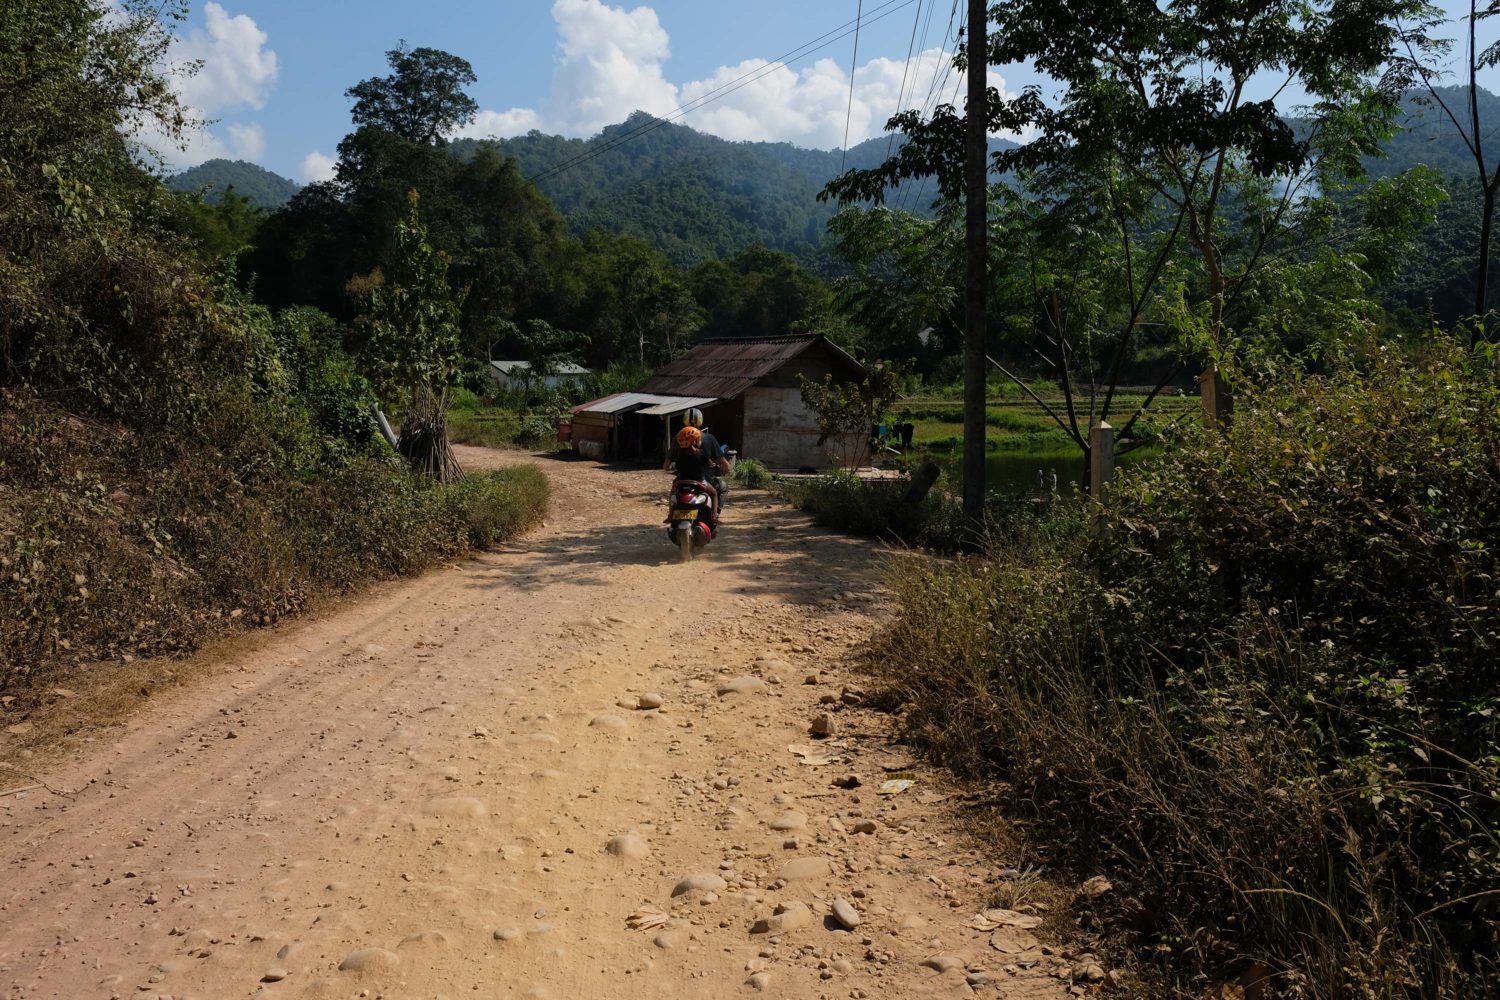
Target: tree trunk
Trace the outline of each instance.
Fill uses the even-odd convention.
[[[1496,194],[1495,185],[1486,184],[1483,190],[1483,209],[1477,269],[1474,315],[1482,323],[1487,317],[1487,285]],[[1486,330],[1482,336],[1487,340],[1493,339]],[[1482,335],[1476,329],[1476,336]]]

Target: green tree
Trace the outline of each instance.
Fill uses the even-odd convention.
[[[364,334],[363,361],[385,400],[400,399],[406,404],[399,439],[401,452],[416,469],[443,482],[463,477],[446,432],[447,395],[461,374],[460,314],[463,294],[452,289],[448,281],[449,257],[432,246],[419,212],[419,195],[410,193],[408,215],[396,225],[395,249],[389,273],[379,270],[350,283],[350,291],[364,308],[359,322]]]
[[[389,76],[369,78],[349,88],[345,95],[355,100],[351,115],[357,126],[371,125],[396,134],[410,141],[430,145],[439,143],[458,128],[472,121],[479,106],[463,89],[477,81],[471,65],[465,60],[440,50],[424,47],[409,50],[404,41],[386,55],[392,72]]]
[[[1024,270],[1033,289],[1034,343],[1067,393],[1079,378],[1102,383],[1090,396],[1084,419],[1071,396],[1054,418],[1087,450],[1084,423],[1112,419],[1120,373],[1138,352],[1146,325],[1166,323],[1181,347],[1180,362],[1166,367],[1145,401],[1126,417],[1122,436],[1133,434],[1145,410],[1194,358],[1213,371],[1240,329],[1253,325],[1245,312],[1263,270],[1340,233],[1323,225],[1330,207],[1323,199],[1361,173],[1361,157],[1375,154],[1399,108],[1402,74],[1379,75],[1394,55],[1397,20],[1422,6],[1419,0],[1373,0],[1356,7],[1333,0],[1280,0],[1248,6],[1200,0],[1170,5],[1090,2],[1081,7],[1042,0],[1018,0],[991,7],[986,57],[990,64],[1030,63],[1057,83],[1050,101],[1039,86],[1007,98],[991,89],[983,109],[990,132],[1033,132],[1028,144],[994,153],[992,167],[1019,179],[1035,229]],[[964,123],[957,110],[943,106],[927,122],[911,111],[891,119],[909,137],[896,156],[874,170],[852,171],[828,187],[839,199],[881,198],[888,184],[932,174],[948,199],[961,195]],[[1302,88],[1313,104],[1293,128],[1270,98],[1254,99],[1252,81],[1271,75]]]
[[[828,445],[835,461],[851,473],[866,464],[870,456],[872,426],[876,425],[903,393],[911,368],[910,363],[883,363],[870,367],[862,380],[835,382],[831,374],[825,374],[822,380],[812,380],[803,375],[798,376],[802,399],[814,415],[820,431],[819,446]]]

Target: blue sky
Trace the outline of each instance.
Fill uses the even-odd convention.
[[[384,52],[400,40],[453,52],[471,61],[480,80],[471,90],[482,110],[469,134],[516,134],[529,128],[584,137],[638,108],[662,115],[752,71],[758,80],[682,118],[685,124],[728,138],[782,140],[820,148],[837,148],[843,141],[854,38],[848,36],[781,66],[769,61],[853,20],[859,0],[461,0],[344,0],[194,0],[189,20],[179,31],[176,58],[203,60],[202,72],[180,84],[185,101],[215,122],[183,151],[166,151],[170,167],[186,166],[216,156],[248,159],[303,182],[329,175],[337,144],[350,126],[345,88],[364,78],[386,73]],[[863,0],[865,16],[887,14],[861,31],[849,142],[875,136],[898,105],[919,105],[927,98],[936,75],[948,100],[957,81],[948,75],[949,25],[954,0]],[[1025,67],[992,70],[992,80],[1013,91],[1037,80]],[[914,19],[919,55],[907,71]]]

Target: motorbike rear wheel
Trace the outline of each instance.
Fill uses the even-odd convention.
[[[677,535],[679,550],[680,562],[686,563],[691,560],[693,547],[692,530],[689,528],[685,530],[679,528]]]

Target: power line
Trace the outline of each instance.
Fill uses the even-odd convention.
[[[665,115],[617,136],[603,144],[553,166],[534,177],[532,181],[541,181],[610,151],[623,144],[673,122],[696,110],[725,97],[788,64],[829,46],[856,32],[862,23],[857,19],[838,27],[759,67],[721,85]],[[863,18],[863,25],[870,25],[912,4],[918,0],[887,0]]]
[[[929,85],[929,90],[923,101],[920,117],[925,120],[936,110],[949,78],[955,71],[953,59],[949,58],[943,68],[941,83],[939,79],[939,66],[935,66]],[[908,184],[902,190],[897,200],[897,211],[908,211],[918,209],[928,178],[924,175],[914,189]],[[942,49],[946,55],[949,41],[954,43],[956,53],[957,44],[963,33],[961,28],[955,36],[954,27],[957,15],[958,0],[953,0],[950,11],[950,19],[944,32]],[[915,192],[908,196],[909,191]]]
[[[844,133],[840,173],[844,170],[848,147],[848,136],[852,111],[852,103],[854,92],[859,40],[859,28],[858,23],[862,18],[862,0],[857,0],[857,11],[850,79],[849,96],[846,108],[846,121]]]
[[[898,93],[898,99],[894,114],[899,115],[904,108],[906,100],[906,86],[908,77],[910,73],[918,26],[921,20],[923,0],[918,0],[906,62],[903,72],[903,78]],[[886,157],[890,158],[893,148],[895,132],[889,133]]]

